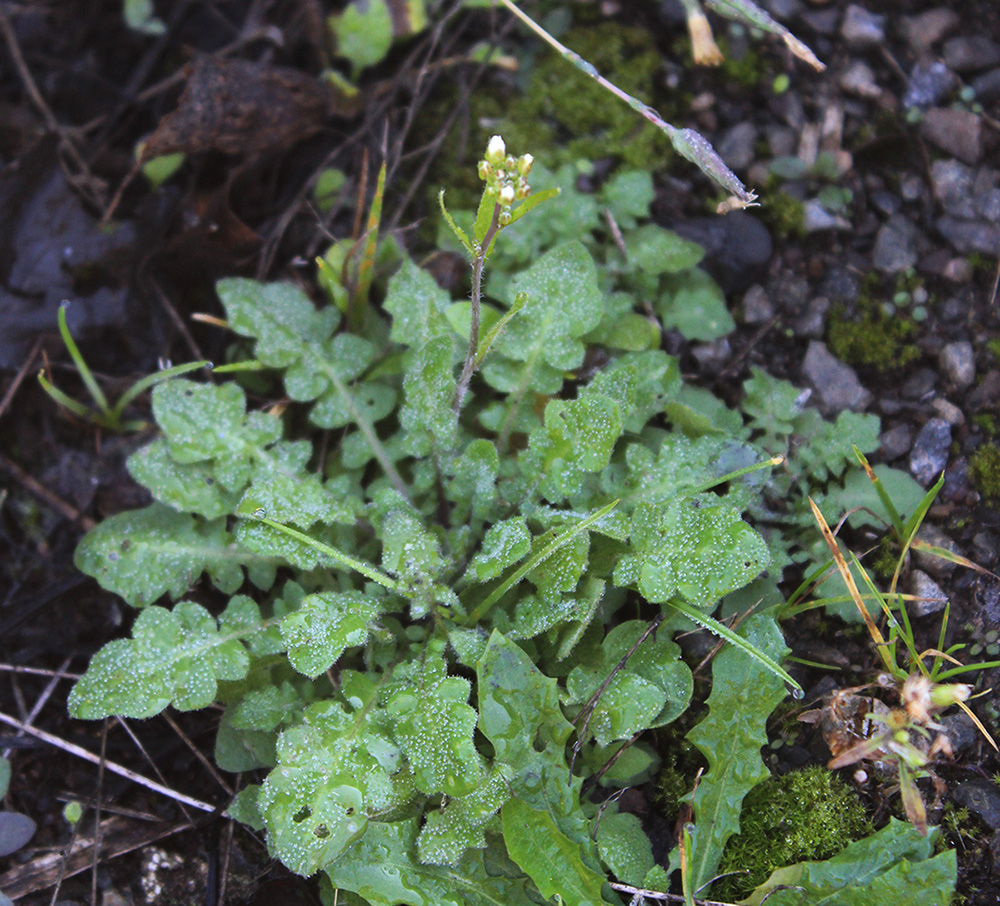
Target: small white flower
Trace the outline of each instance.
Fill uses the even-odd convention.
[[[504,206],[510,206],[515,199],[515,188],[509,184],[502,187],[499,193],[499,203]]]

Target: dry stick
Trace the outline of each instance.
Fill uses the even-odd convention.
[[[0,418],[5,412],[36,358],[42,346],[42,339],[38,338],[29,354],[15,376],[0,402]]]
[[[655,891],[615,882],[609,882],[609,886],[624,893],[631,894],[634,898],[660,900],[684,903],[687,899],[682,895]],[[695,897],[693,902],[702,906],[733,906],[722,901],[702,899]]]
[[[0,6],[0,28],[23,86],[40,114],[43,118],[48,129],[57,135],[64,150],[91,186],[95,184],[94,178],[85,162],[69,138],[66,130],[58,122],[39,90],[27,66],[5,9]]]
[[[37,717],[40,712],[51,696],[57,685],[63,677],[63,672],[68,665],[72,661],[72,656],[68,656],[64,661],[59,671],[53,674],[50,680],[46,685],[35,704],[25,719],[25,724],[30,725]],[[10,747],[0,753],[0,757],[4,758],[8,758],[12,752]],[[16,734],[15,739],[19,738],[23,735],[25,731],[20,731]]]
[[[575,723],[584,717],[583,725],[577,730],[577,740],[573,748],[573,754],[570,767],[571,773],[577,756],[582,748],[594,712],[599,699],[607,689],[614,678],[626,665],[631,656],[638,648],[657,628],[665,618],[665,614],[661,612],[650,623],[644,632],[618,662],[607,677],[593,694],[577,717]]]
[[[63,679],[76,680],[80,678],[80,675],[54,670],[2,663],[0,663],[0,671],[18,674],[23,674],[55,677]]]
[[[666,122],[655,110],[622,90],[602,76],[595,67],[556,39],[522,11],[510,0],[497,0],[531,30],[579,70],[617,97],[663,132],[679,154],[696,165],[703,173],[730,193],[730,197],[719,206],[720,213],[753,205],[758,197],[748,190],[701,134],[691,129],[679,129]]]
[[[114,762],[106,760],[103,763],[108,771],[178,802],[209,813],[217,811],[215,806],[169,788]],[[27,725],[0,711],[0,723],[17,728],[53,746],[94,764],[100,765],[102,761],[100,757],[83,748],[54,735]]]
[[[166,779],[144,745],[131,728],[122,717],[115,715],[114,720],[122,728],[139,751],[148,765],[152,768],[161,783],[166,784]],[[193,824],[193,819],[185,807],[181,804],[181,809],[186,820]],[[101,757],[104,761],[105,742],[102,738],[102,750]],[[103,779],[99,783],[99,788],[103,787]],[[97,805],[100,810],[100,798]],[[105,720],[105,734],[107,725]]]
[[[231,798],[234,794],[232,787],[223,779],[209,759],[204,755],[171,716],[165,710],[161,715],[194,755],[199,760],[209,773]]]
[[[39,499],[45,504],[68,520],[76,523],[87,532],[96,527],[96,522],[60,498],[12,461],[0,454],[0,469],[9,473],[28,491]]]

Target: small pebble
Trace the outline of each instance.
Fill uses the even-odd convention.
[[[901,385],[900,392],[901,398],[912,401],[921,401],[930,399],[934,393],[937,380],[937,373],[932,369],[924,367],[917,370]]]
[[[947,466],[951,442],[951,425],[939,418],[932,418],[919,430],[910,454],[910,470],[918,482],[926,486],[932,483]]]
[[[910,616],[917,617],[925,617],[943,611],[948,601],[947,597],[937,582],[926,573],[920,570],[912,570],[910,582],[911,593],[916,596],[919,600],[907,602],[907,611]]]
[[[914,549],[914,557],[917,565],[939,582],[947,580],[957,569],[957,564],[953,561],[931,554]],[[924,523],[917,532],[917,538],[931,546],[941,548],[957,556],[960,552],[956,543],[933,524]]]
[[[856,60],[840,75],[839,84],[842,90],[848,93],[866,99],[875,100],[882,96],[882,89],[877,83],[874,71],[864,61]]]
[[[863,7],[853,3],[847,8],[841,28],[841,34],[849,46],[855,49],[860,49],[879,46],[884,42],[886,35],[885,29],[886,17],[869,11]]]
[[[932,107],[944,100],[958,84],[958,78],[945,64],[939,61],[916,63],[908,76],[902,99],[904,109],[918,108],[925,109]]]
[[[972,385],[975,378],[975,356],[972,344],[968,341],[955,341],[944,346],[939,355],[939,364],[949,384],[959,389],[964,389]]]
[[[960,408],[946,399],[942,398],[932,400],[931,407],[942,420],[953,426],[958,426],[964,423],[965,419],[964,414]]]
[[[949,7],[937,7],[915,16],[904,18],[902,24],[903,35],[913,51],[918,55],[922,55],[932,46],[956,28],[961,21],[959,14]]]
[[[764,288],[758,284],[754,284],[747,291],[743,298],[743,319],[746,324],[754,325],[764,323],[772,319],[775,314],[775,310]]]
[[[854,370],[831,354],[825,344],[817,340],[812,340],[809,345],[802,366],[802,374],[807,383],[814,388],[822,409],[828,414],[839,412],[845,409],[864,410],[872,401],[872,394],[862,386]]]
[[[934,160],[930,171],[930,179],[934,196],[943,206],[947,214],[953,217],[969,219],[975,217],[975,208],[972,189],[974,181],[974,173],[972,169],[956,160]]]
[[[919,258],[917,247],[919,231],[911,221],[902,215],[892,216],[878,231],[872,254],[872,263],[877,270],[890,274],[902,273],[915,265]]]
[[[934,224],[936,229],[959,254],[978,253],[992,257],[1000,257],[1000,225],[992,224],[980,221],[971,221],[948,216],[943,216],[936,219]]]
[[[1000,45],[984,34],[956,36],[945,42],[942,50],[944,61],[949,68],[959,73],[987,69],[1000,65]]]
[[[985,104],[990,103],[1000,98],[1000,67],[974,79],[971,85],[975,93],[976,99],[981,103]]]
[[[951,798],[958,804],[979,816],[993,830],[1000,829],[1000,787],[990,779],[974,777],[954,785],[950,792]]]
[[[969,282],[973,278],[974,270],[972,266],[966,258],[959,257],[950,259],[947,263],[942,273],[945,278],[955,283],[964,284]]]
[[[908,453],[911,447],[913,435],[913,430],[908,423],[901,423],[880,435],[880,449],[887,460],[892,460],[900,457]]]
[[[982,154],[982,119],[972,111],[939,107],[928,109],[920,125],[920,132],[926,140],[941,150],[970,165],[977,164]]]

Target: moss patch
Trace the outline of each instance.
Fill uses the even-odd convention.
[[[863,297],[858,300],[859,314],[854,320],[848,318],[845,306],[835,306],[831,313],[827,334],[828,345],[836,357],[850,365],[870,367],[883,372],[892,371],[910,364],[919,358],[921,352],[911,341],[917,331],[917,326],[913,321],[896,313],[887,314],[881,307]]]
[[[872,832],[872,828],[854,791],[824,768],[816,767],[768,780],[754,788],[745,799],[741,815],[741,833],[728,841],[720,866],[720,872],[749,872],[721,879],[712,889],[712,898],[731,901],[743,898],[767,879],[775,869],[803,861],[820,860],[831,857],[852,842]]]
[[[979,446],[969,459],[969,470],[974,485],[985,498],[994,501],[1000,500],[1000,447],[992,443],[987,443]]]

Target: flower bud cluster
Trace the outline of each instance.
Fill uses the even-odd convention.
[[[503,138],[499,135],[493,135],[489,141],[484,159],[480,160],[478,166],[478,176],[486,182],[486,195],[494,198],[501,207],[499,222],[501,226],[505,226],[511,222],[512,217],[511,208],[515,200],[523,200],[530,194],[531,188],[527,180],[533,164],[533,155],[524,154],[516,158],[508,153]]]

